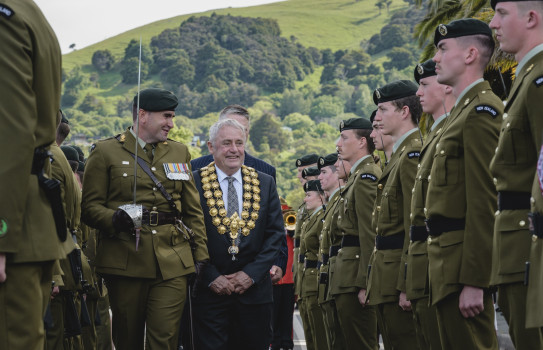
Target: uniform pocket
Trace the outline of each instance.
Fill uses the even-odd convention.
[[[111,186],[115,188],[119,188],[118,193],[132,193],[134,185],[134,166],[113,166],[111,169]],[[139,180],[140,176],[138,171],[137,179]]]
[[[536,157],[534,150],[535,150],[530,132],[529,126],[522,122],[524,118],[514,116],[510,113],[508,118],[505,119],[501,132],[503,134],[502,138],[503,146],[501,150],[502,157],[498,161],[499,163],[506,164],[517,164],[528,163]]]
[[[436,183],[437,186],[456,185],[459,181],[461,174],[463,174],[463,162],[460,160],[463,153],[463,148],[455,142],[447,141],[443,141],[438,144],[434,158],[434,165],[432,166],[433,174],[431,174],[431,181]]]
[[[495,225],[496,229],[495,243],[498,248],[498,260],[494,263],[498,263],[498,273],[501,275],[520,273],[524,272],[525,266],[525,262],[529,260],[529,255],[531,243],[530,235],[528,231],[528,221],[527,212],[522,210],[509,211],[503,211],[497,216]]]
[[[337,278],[340,286],[343,287],[352,287],[356,286],[356,279],[358,271],[360,255],[360,251],[359,248],[353,247],[345,247],[347,248],[342,248],[336,260],[335,272],[337,272],[334,278]]]
[[[462,252],[464,237],[464,229],[459,231],[452,231],[442,234],[438,239],[440,250],[440,261],[442,264],[442,271],[443,279],[446,284],[454,284],[458,283],[462,256]]]
[[[398,213],[397,186],[389,186],[383,194],[381,202],[381,215],[387,215],[384,217],[389,219],[389,221],[393,221],[397,219],[399,215]]]
[[[395,251],[382,251],[383,255],[382,260],[383,262],[379,276],[380,282],[380,292],[382,296],[392,296],[400,294],[396,287],[397,285],[397,280],[399,273],[400,264],[401,258],[401,251],[393,250]]]

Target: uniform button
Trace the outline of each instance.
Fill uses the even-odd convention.
[[[425,215],[427,215],[427,208],[424,208],[423,210]]]
[[[157,191],[157,188],[155,187],[153,187],[153,191]]]
[[[470,104],[469,103],[470,99],[468,98],[467,98],[464,103],[464,105]]]
[[[503,113],[503,116],[502,116],[504,120],[508,117],[508,113]]]
[[[152,230],[152,234],[156,234],[158,232],[156,230]]]
[[[412,191],[412,193],[415,193],[415,188],[413,188]]]
[[[127,177],[129,175],[127,173],[123,173],[123,177]]]
[[[381,210],[381,206],[377,206],[376,210],[377,208],[377,211],[379,211]]]
[[[341,198],[340,201],[344,201],[344,198]]]
[[[494,185],[497,185],[498,181],[497,178],[493,178],[493,181]]]
[[[338,220],[341,220],[341,215],[338,215]]]
[[[338,251],[339,254],[342,250],[341,247]]]
[[[155,169],[157,168],[153,167],[151,169],[153,172],[157,170]]]
[[[153,207],[152,209],[153,211],[157,211],[157,207]]]
[[[519,223],[520,226],[523,227],[527,224],[526,223],[524,220],[521,220]]]
[[[381,190],[383,189],[383,184],[378,184],[378,189]]]
[[[343,237],[345,234],[345,232],[342,232]]]
[[[510,123],[508,122],[506,125],[507,129],[508,128],[510,127]]]
[[[427,239],[428,244],[431,244],[432,239],[433,238],[429,237]]]
[[[497,154],[499,147],[496,147],[495,152]]]
[[[387,196],[388,194],[388,192],[386,192],[385,191],[384,196]]]
[[[487,92],[484,90],[481,92],[484,94]]]
[[[431,175],[428,176],[428,181],[432,180],[431,179]]]
[[[535,203],[535,199],[532,197],[531,196],[530,201],[533,205]]]
[[[537,235],[532,235],[532,241],[535,242],[536,242],[538,238]]]
[[[376,233],[378,233],[378,226],[376,229]]]
[[[494,215],[497,216],[501,213],[499,212],[501,211],[497,210]]]
[[[422,180],[422,176],[420,174],[418,179],[421,180]]]
[[[410,213],[410,219],[413,219],[413,213]]]
[[[441,150],[440,153],[441,154],[443,155],[445,152],[444,150]]]
[[[416,166],[419,168],[421,167],[420,163]]]
[[[358,260],[359,256],[359,255],[355,255],[355,256]]]

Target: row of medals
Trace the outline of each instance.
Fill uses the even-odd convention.
[[[248,236],[251,230],[255,227],[255,223],[258,218],[258,212],[260,208],[260,192],[258,176],[255,170],[242,164],[243,183],[243,200],[241,218],[236,211],[231,217],[227,217],[227,212],[224,206],[224,202],[222,198],[222,193],[215,170],[214,161],[207,166],[201,169],[202,186],[213,225],[217,227],[217,231],[222,235],[228,232],[231,239],[232,243],[228,250],[229,254],[234,255],[240,252],[236,242],[240,232],[245,236]]]

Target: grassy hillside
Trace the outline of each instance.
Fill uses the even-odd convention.
[[[407,7],[407,3],[402,0],[393,0],[388,13],[386,9],[382,10],[380,16],[374,0],[288,0],[283,2],[244,8],[229,8],[188,15],[179,16],[149,24],[126,32],[101,42],[65,55],[63,59],[63,66],[66,72],[78,65],[83,67],[90,64],[92,55],[96,50],[109,49],[117,58],[121,57],[128,42],[132,39],[137,39],[141,36],[143,41],[149,43],[152,37],[161,33],[164,29],[178,27],[182,21],[191,16],[209,16],[213,13],[252,17],[264,17],[276,19],[282,31],[282,36],[289,38],[294,35],[302,45],[307,47],[312,46],[321,49],[329,48],[333,50],[357,48],[362,40],[366,40],[378,32],[388,21],[393,12]]]

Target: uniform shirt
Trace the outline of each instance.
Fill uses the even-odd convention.
[[[543,45],[537,46],[527,53],[517,66],[516,75],[504,111],[499,141],[490,168],[497,191],[502,192],[521,192],[526,194],[526,206],[529,207],[529,195],[531,191],[531,185],[536,166],[543,130],[543,119],[541,113],[543,106]],[[528,230],[528,216],[529,208],[513,210],[503,210],[496,213],[496,222],[494,230],[492,284],[519,282],[524,281],[524,273],[525,263],[528,259],[531,242]]]
[[[428,250],[431,297],[434,304],[450,294],[458,291],[465,285],[488,288],[490,281],[492,234],[496,207],[496,194],[489,168],[490,161],[494,153],[498,138],[499,126],[503,109],[503,102],[491,92],[489,82],[478,80],[466,88],[460,96],[446,121],[440,140],[436,145],[435,155],[430,174],[425,211],[427,219],[447,218],[465,220],[465,230],[445,232],[440,237],[428,237]]]

